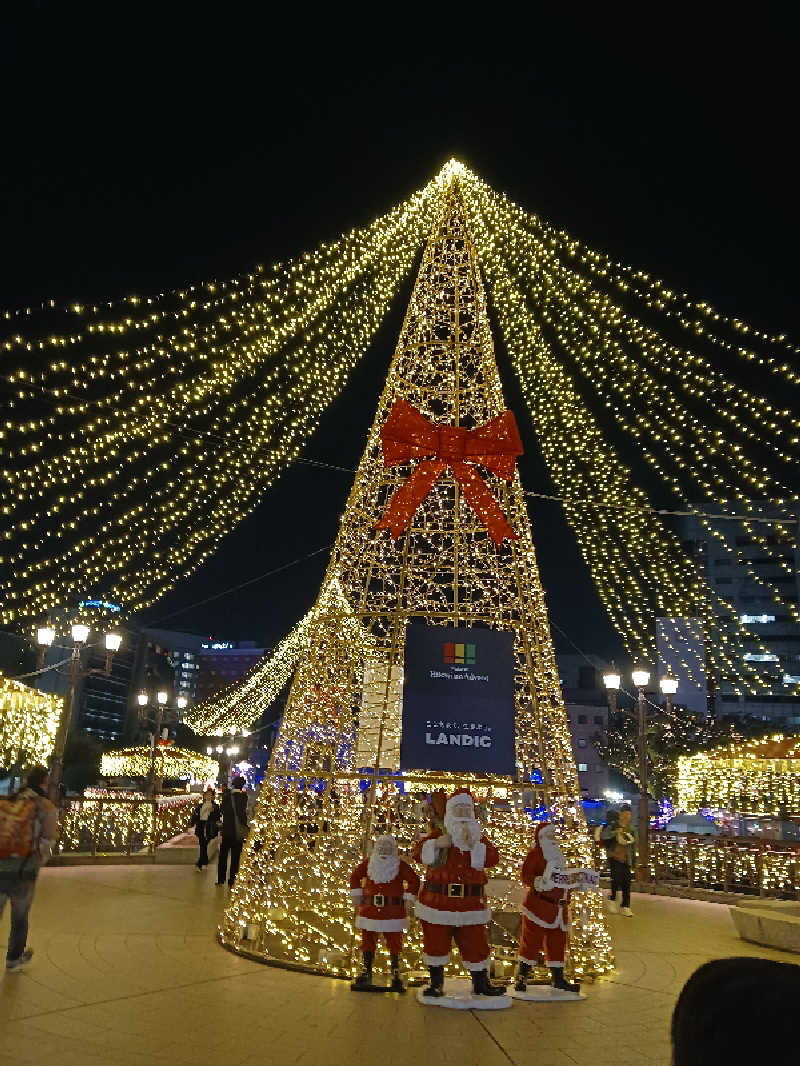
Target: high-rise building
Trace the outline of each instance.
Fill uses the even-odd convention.
[[[747,530],[740,521],[709,518],[705,527],[696,517],[686,517],[681,524],[681,539],[711,586],[730,604],[739,621],[752,636],[745,644],[742,667],[754,662],[771,678],[758,693],[738,695],[731,678],[710,678],[716,715],[745,714],[775,720],[776,726],[791,728],[800,725],[800,624],[797,620],[800,597],[798,523],[780,525],[752,522]],[[759,505],[753,504],[741,510],[755,513]],[[768,515],[766,508],[760,508],[761,513]]]

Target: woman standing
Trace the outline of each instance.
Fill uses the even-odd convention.
[[[202,801],[196,805],[191,822],[199,842],[200,852],[196,867],[200,872],[209,865],[208,850],[208,843],[217,835],[221,810],[215,799],[215,790],[209,786],[205,791]]]

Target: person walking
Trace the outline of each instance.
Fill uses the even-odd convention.
[[[238,870],[242,848],[248,831],[247,810],[247,798],[244,788],[244,777],[238,776],[233,780],[231,789],[223,793],[221,804],[222,820],[221,837],[216,886],[224,885],[227,877],[228,886],[232,887]],[[228,858],[230,854],[230,869],[228,872]]]
[[[39,870],[51,857],[58,835],[58,810],[47,797],[48,772],[45,767],[36,766],[29,771],[25,787],[12,798],[3,800],[0,806],[0,917],[4,911],[6,902],[11,901],[11,921],[6,960],[6,972],[17,972],[30,961],[34,951],[26,946],[29,922],[29,913]]]
[[[221,807],[216,803],[215,790],[209,786],[205,791],[203,798],[196,806],[192,814],[191,824],[198,839],[199,845],[199,857],[195,867],[201,872],[209,864],[208,845],[216,836],[219,830],[219,821],[221,817]]]
[[[630,890],[633,866],[635,861],[636,835],[632,822],[632,813],[629,805],[624,805],[616,818],[612,817],[614,812],[609,812],[606,827],[601,831],[600,840],[607,850],[611,881],[610,896],[608,906],[610,913],[620,913],[627,917],[634,917],[630,905]],[[621,908],[617,904],[616,899],[618,891],[621,895]]]

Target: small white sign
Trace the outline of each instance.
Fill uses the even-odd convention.
[[[550,875],[555,887],[566,890],[591,890],[599,887],[600,877],[598,872],[590,869],[577,869],[573,870],[555,871]]]

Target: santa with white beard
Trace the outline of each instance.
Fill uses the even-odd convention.
[[[407,928],[407,909],[419,891],[420,879],[410,865],[400,858],[394,837],[386,835],[376,838],[369,860],[363,860],[352,872],[350,878],[351,895],[356,913],[355,924],[361,931],[361,945],[364,969],[350,987],[354,990],[372,990],[372,970],[375,951],[379,937],[383,935],[390,954],[392,977],[390,991],[405,992],[400,974],[399,959],[403,944],[403,935]]]
[[[444,995],[444,968],[449,960],[451,941],[455,940],[461,954],[462,963],[471,975],[474,995],[502,996],[506,989],[491,984],[488,979],[489,951],[487,928],[491,915],[484,890],[488,880],[485,870],[499,863],[498,849],[488,840],[475,816],[473,797],[467,790],[459,790],[447,800],[444,818],[444,831],[436,827],[414,847],[412,858],[426,866],[425,879],[414,909],[422,924],[425,962],[430,971],[430,985],[424,991],[424,996],[439,997]]]
[[[553,872],[566,870],[566,859],[555,838],[555,828],[552,823],[538,823],[535,832],[535,842],[525,858],[522,869],[521,880],[528,889],[521,908],[522,918],[518,976],[515,989],[521,992],[526,991],[526,980],[539,955],[544,952],[554,988],[564,991],[578,993],[581,986],[566,981],[563,974],[564,959],[567,940],[569,892],[555,886],[552,878]]]

